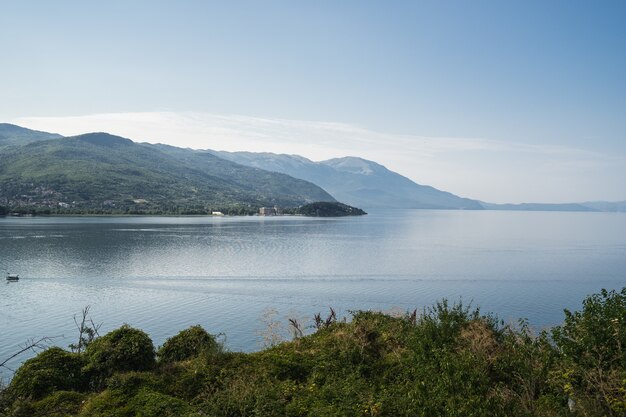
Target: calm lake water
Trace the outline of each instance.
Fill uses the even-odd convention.
[[[525,316],[537,329],[562,322],[564,308],[577,309],[586,294],[626,286],[626,213],[585,213],[393,210],[356,218],[322,219],[295,217],[248,217],[216,218],[196,217],[0,218],[0,269],[21,274],[20,282],[0,285],[0,361],[19,349],[20,344],[36,336],[59,336],[54,343],[65,347],[77,338],[72,316],[90,304],[93,318],[107,331],[126,323],[148,331],[157,345],[189,325],[200,324],[212,333],[224,333],[226,345],[233,350],[254,350],[262,347],[263,317],[276,310],[274,319],[286,323],[287,316],[309,322],[315,312],[327,312],[330,305],[343,315],[357,309],[420,309],[442,298],[473,303],[509,322]],[[23,356],[9,365],[15,367],[28,356]],[[1,369],[0,377],[11,373]]]

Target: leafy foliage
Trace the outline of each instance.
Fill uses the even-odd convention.
[[[565,320],[563,325],[553,329],[552,334],[557,347],[562,355],[563,360],[556,375],[564,390],[580,408],[589,409],[598,415],[605,415],[609,416],[626,415],[626,287],[621,292],[602,290],[600,294],[591,295],[583,302],[583,311],[571,312],[565,309]]]
[[[116,372],[139,371],[150,370],[155,364],[155,351],[151,340],[147,334],[140,330],[125,325],[120,328],[92,341],[87,347],[85,354],[87,363],[84,370],[92,379],[96,385],[100,385],[103,379]]]
[[[197,325],[184,330],[167,340],[157,353],[159,360],[164,363],[182,361],[196,357],[201,354],[210,354],[219,351],[219,346],[215,337],[206,332],[201,326]]]
[[[623,342],[626,295],[625,289],[590,296],[584,302],[582,312],[567,312],[563,326],[535,335],[524,320],[517,326],[506,326],[495,318],[471,307],[442,301],[422,312],[393,317],[377,312],[355,312],[350,322],[338,321],[333,311],[325,320],[317,314],[315,333],[250,354],[225,352],[216,345],[215,338],[198,326],[192,327],[169,339],[159,351],[159,362],[155,363],[151,342],[143,332],[125,326],[91,342],[83,354],[73,354],[54,348],[25,363],[18,371],[8,390],[0,394],[0,404],[9,415],[158,416],[425,416],[624,416],[625,380]],[[90,392],[82,393],[77,381],[91,379]],[[68,369],[73,370],[76,379],[66,382],[60,377]],[[68,359],[79,360],[79,365],[67,365]],[[80,368],[81,358],[91,365]]]
[[[82,357],[71,353],[57,347],[53,347],[44,351],[35,357],[26,361],[16,372],[9,388],[9,394],[14,397],[30,397],[34,399],[38,399],[43,397],[48,394],[58,390],[80,390],[84,381],[81,371],[84,362]]]

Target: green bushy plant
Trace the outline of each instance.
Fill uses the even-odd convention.
[[[600,294],[595,294],[588,297],[583,301],[583,310],[574,312],[565,309],[565,319],[563,325],[555,327],[552,333],[554,341],[564,356],[583,366],[599,367],[606,369],[615,366],[626,367],[626,287],[621,292],[602,290]]]
[[[140,330],[125,325],[95,340],[89,344],[85,352],[87,364],[84,369],[92,378],[92,382],[97,386],[102,385],[104,379],[116,372],[137,371],[145,371],[153,368],[155,364],[155,351],[152,341],[146,333]]]
[[[141,390],[131,401],[131,406],[135,409],[136,415],[147,417],[181,417],[189,414],[192,410],[188,403],[182,400],[165,394],[148,390]]]
[[[191,406],[184,401],[168,395],[145,388],[142,388],[133,393],[118,389],[108,389],[90,399],[84,406],[79,416],[133,417],[137,416],[146,417],[180,417],[191,415],[192,410]]]
[[[64,417],[78,415],[83,403],[87,397],[87,394],[73,391],[56,391],[33,404],[31,416]]]
[[[573,402],[573,408],[591,415],[622,416],[626,415],[626,287],[619,292],[603,290],[598,294],[591,295],[583,301],[583,310],[574,312],[565,309],[565,319],[563,325],[555,327],[552,332],[553,339],[561,355],[561,360],[558,368],[553,377]]]
[[[211,354],[219,351],[219,345],[214,337],[208,333],[200,326],[196,325],[182,331],[167,340],[158,350],[157,355],[160,362],[168,363],[190,359],[201,354]]]
[[[81,369],[84,363],[82,357],[57,347],[52,347],[40,353],[35,357],[26,361],[16,372],[8,389],[8,394],[14,397],[28,397],[34,399],[39,399],[54,391],[63,390],[79,390],[83,388],[84,379]]]

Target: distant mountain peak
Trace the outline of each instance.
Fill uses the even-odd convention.
[[[0,133],[11,132],[13,133],[18,132],[40,132],[26,128],[16,125],[8,123],[0,123]]]
[[[62,138],[62,135],[34,130],[8,123],[0,123],[0,146],[5,145],[21,145],[33,142],[52,139]]]
[[[348,156],[347,157],[335,158],[320,162],[321,164],[333,167],[334,169],[345,172],[364,175],[371,175],[382,170],[387,170],[385,167],[375,162],[358,157]]]
[[[129,145],[134,143],[132,140],[118,136],[102,132],[94,132],[72,137],[71,139],[78,140],[92,144],[100,146],[110,147],[117,146]]]
[[[28,130],[30,130],[13,124],[7,123],[0,123],[0,133],[9,132],[14,132]]]

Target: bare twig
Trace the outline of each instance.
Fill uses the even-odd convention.
[[[414,309],[412,313],[409,315],[408,320],[411,325],[415,326],[417,322],[417,309]]]
[[[99,337],[99,329],[103,323],[96,325],[91,317],[89,313],[91,308],[88,304],[81,312],[81,316],[80,325],[75,314],[73,318],[79,333],[79,335],[77,343],[68,345],[73,353],[81,353],[86,347],[90,343],[96,338]]]
[[[314,315],[314,325],[317,330],[319,330],[323,328],[328,328],[329,326],[337,321],[337,318],[335,310],[331,307],[329,307],[330,311],[330,312],[326,319],[322,319],[321,314],[322,313],[318,313]]]
[[[265,329],[258,334],[263,337],[263,345],[266,347],[273,347],[286,340],[283,336],[284,332],[283,326],[280,320],[277,319],[278,311],[273,308],[268,308],[263,311],[261,319],[265,325]]]
[[[329,307],[330,311],[330,313],[328,317],[326,318],[325,322],[325,326],[328,327],[333,323],[335,323],[337,319],[336,313],[334,309],[331,307]]]
[[[36,353],[38,349],[39,350],[43,350],[47,348],[52,341],[52,340],[62,336],[54,336],[50,337],[44,337],[37,339],[30,339],[24,344],[20,350],[10,356],[0,363],[0,367],[3,367],[10,370],[12,369],[5,365],[11,360],[21,354],[30,350]]]
[[[321,317],[321,312],[320,314],[319,312],[314,315],[314,325],[317,330],[321,329],[322,327],[323,321]]]
[[[289,318],[288,320],[293,331],[293,335],[294,339],[297,339],[303,337],[303,333],[301,325],[298,321],[298,320],[293,318]]]

